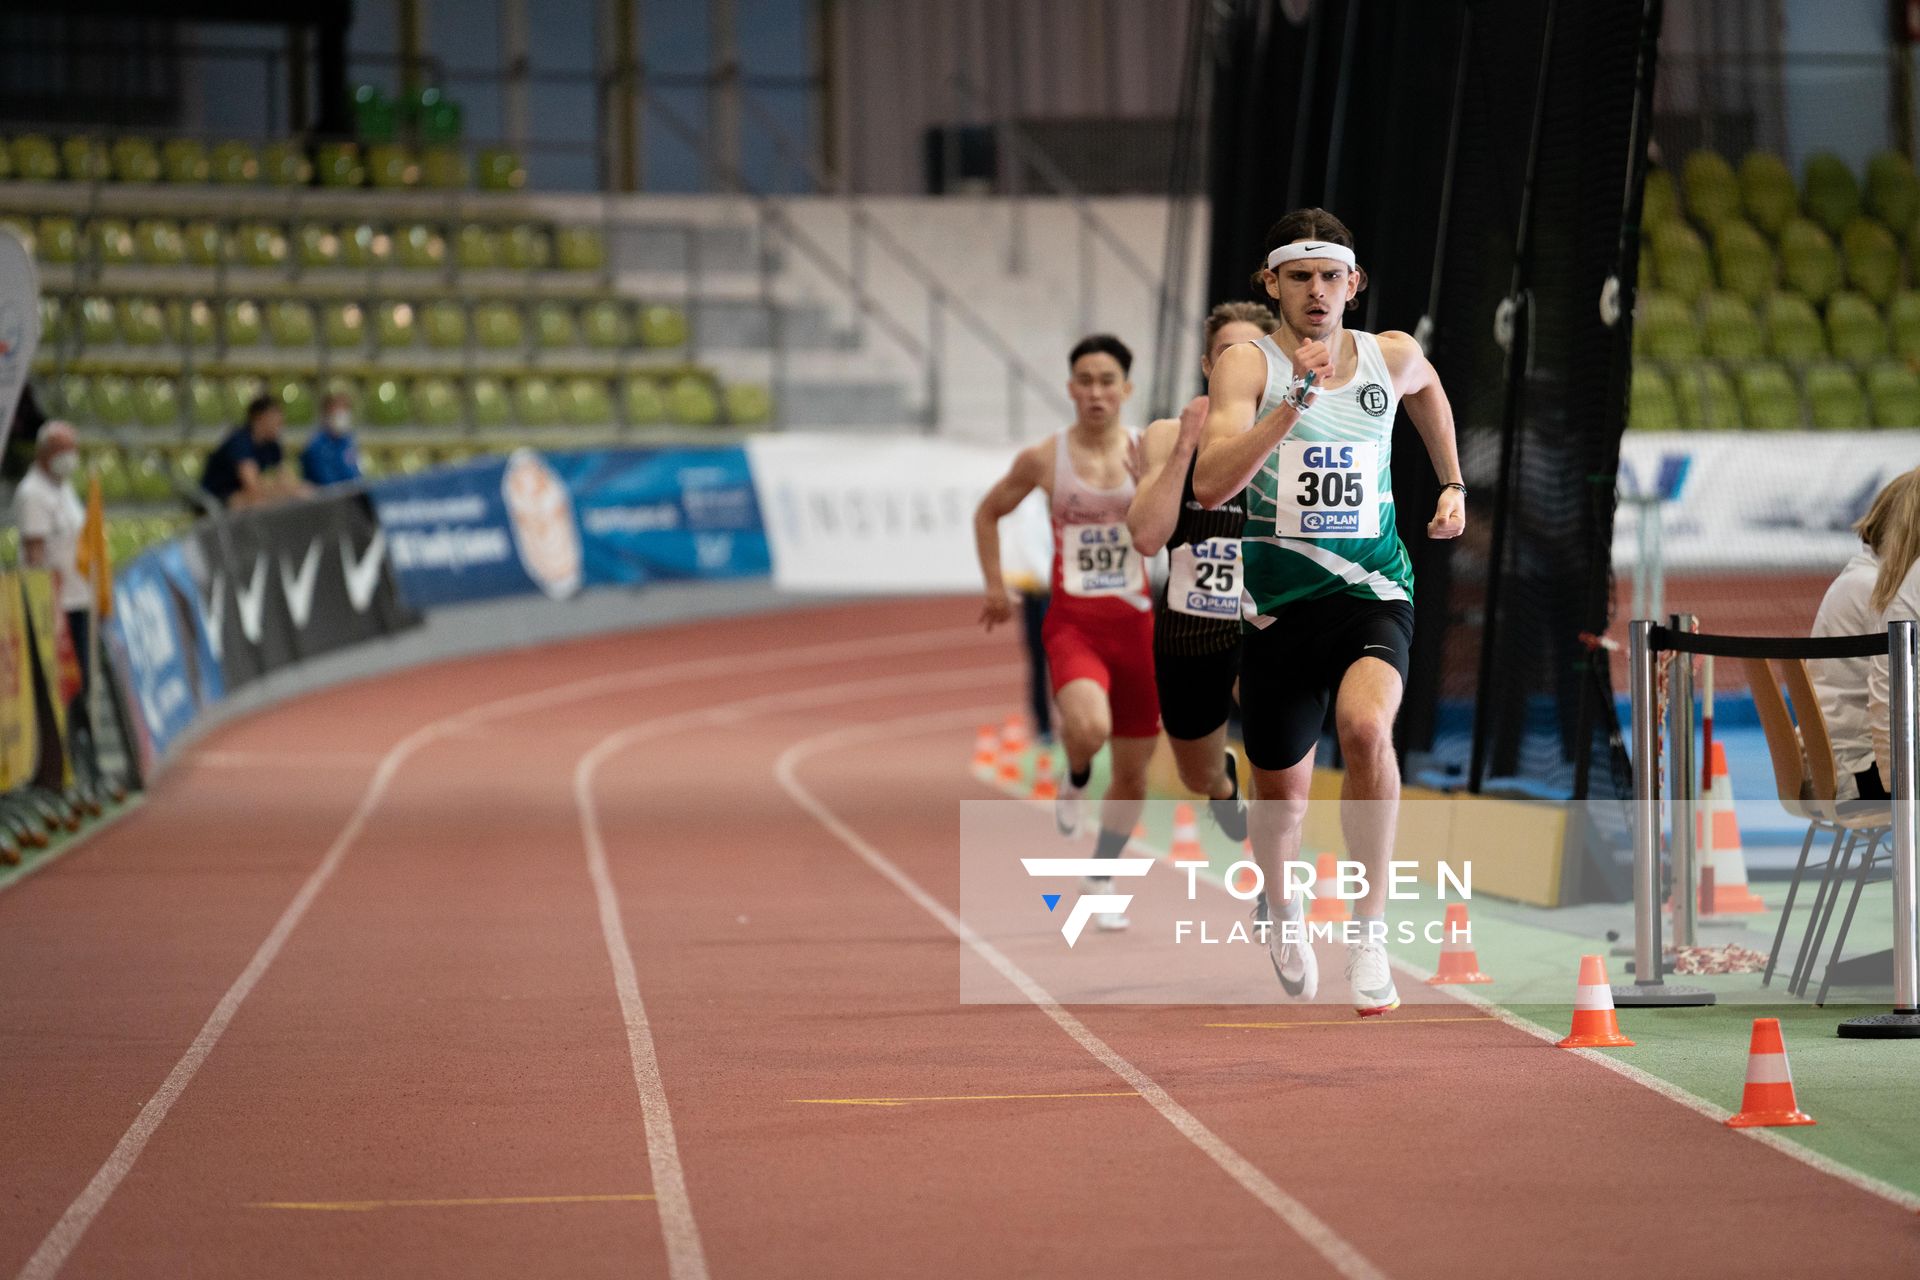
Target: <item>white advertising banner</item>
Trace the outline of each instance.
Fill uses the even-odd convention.
[[[947,594],[981,589],[973,530],[973,515],[979,500],[1012,463],[1013,447],[990,448],[943,440],[812,435],[754,437],[746,447],[769,544],[774,581],[779,588],[798,592]],[[1019,586],[1045,574],[1050,555],[1050,535],[1043,495],[1034,495],[1001,525],[1002,557],[1009,584]]]
[[[16,235],[0,226],[0,449],[4,449],[17,405],[25,385],[40,336],[39,291],[33,258]]]
[[[1806,432],[1627,433],[1622,440],[1613,557],[1617,569],[1634,565],[1643,512],[1658,510],[1661,521],[1662,561],[1667,572],[1730,570],[1837,570],[1858,546],[1851,529],[1880,488],[1897,475],[1920,464],[1920,430],[1883,430],[1857,433]]]

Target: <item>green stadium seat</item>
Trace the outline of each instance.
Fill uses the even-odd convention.
[[[1709,150],[1696,150],[1686,157],[1682,170],[1682,182],[1688,213],[1702,227],[1710,229],[1726,219],[1739,216],[1741,192],[1733,168],[1723,156]]]
[[[101,479],[103,499],[109,503],[121,503],[133,500],[133,489],[132,478],[126,465],[126,459],[118,449],[100,451],[98,468]],[[109,521],[109,531],[120,521]]]
[[[1812,424],[1815,429],[1857,431],[1865,428],[1869,422],[1866,403],[1860,384],[1852,369],[1836,363],[1815,364],[1805,371],[1805,392]]]
[[[1769,348],[1776,358],[1792,362],[1802,362],[1826,357],[1827,353],[1825,335],[1818,314],[1806,299],[1796,294],[1778,293],[1768,299],[1762,310],[1762,319],[1767,331]]]
[[[1736,376],[1744,426],[1755,430],[1792,430],[1802,426],[1803,418],[1798,392],[1784,368],[1776,364],[1758,363],[1741,367]]]
[[[561,392],[562,416],[568,424],[578,426],[603,426],[615,423],[612,401],[606,381],[597,378],[575,377],[567,381]]]
[[[63,139],[60,148],[63,173],[69,181],[104,182],[112,176],[111,156],[107,147],[100,139],[83,135],[74,135]]]
[[[1665,375],[1645,361],[1636,361],[1632,370],[1628,427],[1633,430],[1666,431],[1677,429],[1679,421],[1677,405],[1672,388]]]
[[[107,298],[89,296],[83,299],[80,306],[80,329],[84,346],[90,347],[113,344],[120,339],[112,303]]]
[[[411,475],[431,468],[434,464],[434,459],[431,451],[423,447],[415,446],[406,446],[393,451],[391,467],[393,471],[403,475]]]
[[[1880,305],[1886,304],[1899,282],[1900,268],[1899,248],[1891,232],[1881,223],[1861,216],[1848,223],[1841,235],[1841,244],[1845,258],[1847,283]]]
[[[496,428],[508,425],[513,419],[513,410],[509,395],[499,379],[489,376],[481,376],[473,379],[468,386],[469,397],[476,426],[487,428]]]
[[[156,502],[165,500],[172,495],[172,476],[171,455],[158,449],[146,448],[132,451],[126,458],[125,466],[129,474],[131,496],[135,501]]]
[[[403,384],[394,378],[380,378],[369,381],[362,409],[371,425],[385,428],[411,423],[413,417],[410,399]]]
[[[322,315],[322,334],[326,345],[335,349],[356,348],[364,344],[366,337],[365,313],[358,303],[343,302],[324,305]]]
[[[65,303],[58,296],[43,294],[39,300],[40,335],[39,344],[43,349],[57,346],[65,337],[67,332]]]
[[[93,420],[99,424],[111,427],[124,427],[132,424],[136,416],[133,386],[127,377],[109,373],[94,380],[91,401]]]
[[[313,165],[300,145],[291,141],[282,141],[268,145],[261,153],[261,173],[268,184],[281,187],[298,187],[310,185],[313,177]]]
[[[592,227],[563,226],[556,229],[554,236],[554,249],[557,265],[565,270],[597,271],[605,265],[605,243],[600,229]]]
[[[196,488],[204,465],[204,448],[196,445],[175,446],[172,455],[172,468],[177,487],[191,491]]]
[[[1920,364],[1920,292],[1904,290],[1895,294],[1889,306],[1887,316],[1895,355],[1913,364]]]
[[[480,152],[477,158],[478,184],[481,190],[496,191],[522,190],[526,183],[526,172],[517,155],[510,151],[499,149],[488,149]]]
[[[137,222],[132,229],[136,255],[142,263],[159,266],[175,266],[184,262],[186,255],[185,240],[178,224],[170,220],[155,218],[146,218]]]
[[[416,223],[397,227],[394,236],[396,262],[398,266],[415,269],[435,269],[443,267],[446,261],[446,238],[435,228],[427,224]]]
[[[79,375],[65,375],[59,379],[54,402],[60,415],[77,422],[92,421],[92,379]]]
[[[719,420],[721,405],[715,386],[710,377],[699,373],[685,373],[674,377],[667,390],[668,416],[674,423],[691,426],[712,426]]]
[[[194,427],[204,429],[215,429],[230,425],[229,409],[224,385],[214,379],[201,375],[196,375],[188,380],[187,396],[190,418]]]
[[[385,189],[404,189],[418,186],[421,176],[420,166],[406,147],[395,143],[382,143],[373,146],[367,151],[366,166],[373,187]]]
[[[1657,290],[1640,295],[1636,320],[1636,346],[1647,354],[1665,360],[1689,359],[1701,355],[1700,330],[1687,305],[1674,295]],[[643,312],[643,339],[645,335],[645,321]]]
[[[1920,427],[1920,374],[1905,364],[1894,362],[1883,362],[1868,369],[1866,383],[1872,410],[1873,423],[1876,427],[1903,429]]]
[[[369,478],[381,478],[391,473],[388,458],[388,449],[363,445],[359,449],[362,476]]]
[[[462,408],[459,396],[451,382],[443,378],[431,377],[417,380],[413,385],[411,398],[416,417],[421,425],[431,427],[447,427],[459,424],[462,417]]]
[[[423,141],[436,144],[458,141],[462,128],[462,112],[459,104],[448,99],[438,87],[428,86],[421,88],[401,103],[401,113]]]
[[[649,425],[663,423],[667,420],[667,405],[665,391],[659,380],[648,375],[632,375],[626,379],[621,389],[622,407],[626,422],[631,425]]]
[[[445,350],[463,347],[467,340],[467,322],[465,313],[457,303],[445,299],[427,304],[421,309],[418,317],[420,329],[428,346],[436,349]]]
[[[248,185],[257,183],[260,177],[260,165],[258,156],[250,145],[235,139],[217,144],[209,154],[209,177],[214,183],[230,185]]]
[[[553,301],[538,303],[532,313],[532,325],[535,345],[547,348],[560,348],[575,345],[578,340],[578,334],[571,311],[565,304]]]
[[[228,300],[223,309],[223,329],[225,342],[229,346],[254,346],[261,342],[264,330],[263,316],[258,305],[253,300]]]
[[[1721,366],[1705,361],[1696,361],[1672,367],[1671,374],[1682,429],[1697,431],[1737,430],[1741,424],[1740,406],[1731,380]]]
[[[158,302],[145,298],[123,298],[116,305],[116,318],[121,340],[130,346],[158,346],[168,339],[168,328],[163,310]]]
[[[455,260],[461,268],[471,270],[496,268],[499,264],[500,254],[497,237],[490,228],[477,224],[464,224],[456,231],[454,244]]]
[[[1646,228],[1680,217],[1672,174],[1663,167],[1651,167],[1647,174],[1643,197],[1642,226]]]
[[[1742,159],[1738,176],[1742,205],[1750,221],[1768,235],[1777,237],[1785,223],[1799,212],[1799,194],[1789,169],[1779,156],[1766,152],[1750,152]]]
[[[121,266],[133,263],[137,257],[133,233],[128,223],[118,218],[94,219],[89,225],[89,241],[98,261],[104,266]]]
[[[1842,291],[1833,295],[1827,305],[1827,325],[1830,349],[1837,358],[1856,364],[1863,364],[1885,355],[1888,348],[1888,332],[1872,302],[1862,294]]]
[[[333,227],[321,224],[305,223],[297,227],[294,234],[295,252],[299,264],[306,269],[323,269],[340,265],[342,258],[342,239]]]
[[[603,300],[589,304],[582,308],[580,319],[580,330],[586,344],[597,349],[615,349],[625,346],[629,339],[628,325],[625,311],[618,303]]]
[[[1823,302],[1839,285],[1841,278],[1841,264],[1832,240],[1820,226],[1804,218],[1793,218],[1783,227],[1780,240],[1780,259],[1785,286],[1816,303]]]
[[[319,149],[317,169],[321,185],[333,188],[351,188],[365,186],[366,174],[357,143],[341,141],[323,144]]]
[[[359,404],[363,395],[362,388],[355,379],[343,374],[333,374],[326,378],[320,393],[323,397],[336,395],[344,397],[354,404]]]
[[[270,388],[264,378],[256,374],[241,374],[228,377],[225,383],[227,404],[226,423],[237,424],[245,420],[246,407],[253,399],[268,392]]]
[[[1701,310],[1706,354],[1717,359],[1747,360],[1760,358],[1766,354],[1766,340],[1758,320],[1746,300],[1734,293],[1715,290],[1704,297]]]
[[[41,218],[36,229],[35,251],[40,261],[56,264],[69,264],[77,261],[80,241],[78,228],[74,219],[64,215],[54,215]]]
[[[1866,206],[1869,213],[1883,224],[1892,227],[1906,227],[1920,214],[1920,181],[1909,158],[1898,152],[1887,150],[1875,154],[1868,162],[1866,188]]]
[[[166,303],[167,331],[174,341],[183,341],[194,347],[210,347],[218,342],[218,326],[215,311],[208,301],[197,299],[184,301],[176,299]]]
[[[501,238],[500,252],[506,266],[517,269],[543,269],[550,264],[552,251],[551,240],[545,231],[525,224],[517,224],[509,227]]]
[[[205,147],[198,139],[168,139],[162,145],[161,152],[163,173],[168,182],[194,184],[208,182],[210,175],[210,165]]]
[[[304,380],[296,378],[278,378],[271,386],[272,393],[282,402],[285,423],[289,426],[302,428],[312,426],[318,421],[318,404],[311,388]]]
[[[1809,216],[1831,235],[1837,236],[1860,211],[1861,197],[1858,183],[1846,162],[1832,153],[1822,152],[1808,157],[1804,169],[1804,206]]]
[[[525,340],[520,310],[511,304],[502,302],[487,302],[474,307],[473,318],[475,339],[480,346],[491,349],[508,349],[521,346]]]
[[[689,328],[685,311],[680,308],[654,303],[643,308],[639,315],[639,335],[643,345],[650,348],[677,348],[685,345],[689,335]]]
[[[1650,241],[1653,252],[1656,277],[1662,288],[1687,303],[1695,301],[1703,291],[1714,284],[1710,258],[1705,243],[1691,226],[1678,221],[1660,224],[1651,231]],[[643,342],[645,338],[646,318],[643,312]]]
[[[522,424],[528,426],[548,426],[556,424],[560,417],[559,397],[550,381],[545,377],[531,376],[518,379],[513,387],[513,400],[516,419]]]
[[[275,225],[262,223],[248,223],[237,228],[235,238],[239,259],[247,265],[260,268],[277,268],[286,264],[289,251],[288,239],[281,228]]]
[[[150,376],[142,379],[135,389],[135,412],[142,425],[155,428],[178,425],[180,413],[180,404],[174,379]]]
[[[422,186],[439,190],[455,190],[464,189],[471,185],[471,172],[465,156],[456,146],[428,146],[421,152]]]
[[[384,351],[412,346],[419,336],[413,306],[405,302],[388,301],[375,304],[373,311],[374,334],[376,346]]]
[[[113,175],[122,182],[139,183],[153,183],[159,181],[162,171],[160,157],[151,140],[132,136],[122,136],[113,142],[110,149],[110,158]]]
[[[393,253],[393,238],[386,231],[370,223],[357,223],[342,229],[341,259],[343,266],[375,268],[392,260]]]
[[[183,228],[183,239],[188,262],[198,266],[218,266],[227,255],[229,250],[228,237],[217,224],[203,219],[187,222]]]
[[[1778,270],[1770,245],[1753,225],[1737,218],[1727,218],[1715,227],[1713,239],[1715,265],[1721,286],[1737,294],[1751,303],[1757,303],[1775,288]]]
[[[267,330],[274,345],[283,348],[309,348],[315,343],[316,330],[313,309],[307,302],[280,299],[270,304],[267,313]]]
[[[61,177],[62,169],[59,150],[50,139],[38,134],[16,136],[9,145],[12,167],[17,180],[43,182],[56,181]]]
[[[772,415],[772,396],[768,387],[755,383],[737,383],[724,386],[723,399],[727,422],[736,425],[755,425],[769,422]]]

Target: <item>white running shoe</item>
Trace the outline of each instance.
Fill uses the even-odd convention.
[[[1363,1017],[1380,1015],[1397,1008],[1400,1001],[1392,976],[1384,940],[1370,939],[1364,942],[1349,944],[1345,976],[1352,993],[1357,1014]]]
[[[1130,918],[1121,912],[1102,912],[1094,914],[1094,922],[1097,928],[1103,931],[1121,931],[1130,927]],[[1088,894],[1111,894],[1113,890],[1113,883],[1110,877],[1088,877],[1083,880],[1083,891]]]
[[[1285,994],[1295,1000],[1312,1001],[1317,995],[1319,974],[1317,957],[1305,931],[1304,914],[1298,897],[1286,903],[1278,919],[1270,917],[1267,898],[1263,894],[1255,905],[1255,921],[1270,921],[1266,939],[1271,962]],[[1297,941],[1283,941],[1282,922],[1300,923],[1301,932]]]
[[[1082,832],[1084,807],[1082,789],[1075,786],[1070,776],[1061,780],[1055,802],[1056,826],[1061,836],[1068,838],[1077,838]]]

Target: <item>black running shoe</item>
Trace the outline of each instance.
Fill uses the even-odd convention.
[[[1237,761],[1232,751],[1227,751],[1225,761],[1226,774],[1234,787],[1234,794],[1226,799],[1211,799],[1208,803],[1212,817],[1225,834],[1236,843],[1245,841],[1248,836],[1248,810],[1237,779]]]

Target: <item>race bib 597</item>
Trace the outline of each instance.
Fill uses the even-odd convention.
[[[1144,574],[1140,559],[1132,547],[1129,531],[1124,523],[1108,524],[1069,524],[1064,526],[1061,547],[1063,584],[1067,594],[1082,597],[1095,597],[1137,594],[1144,590]]]

